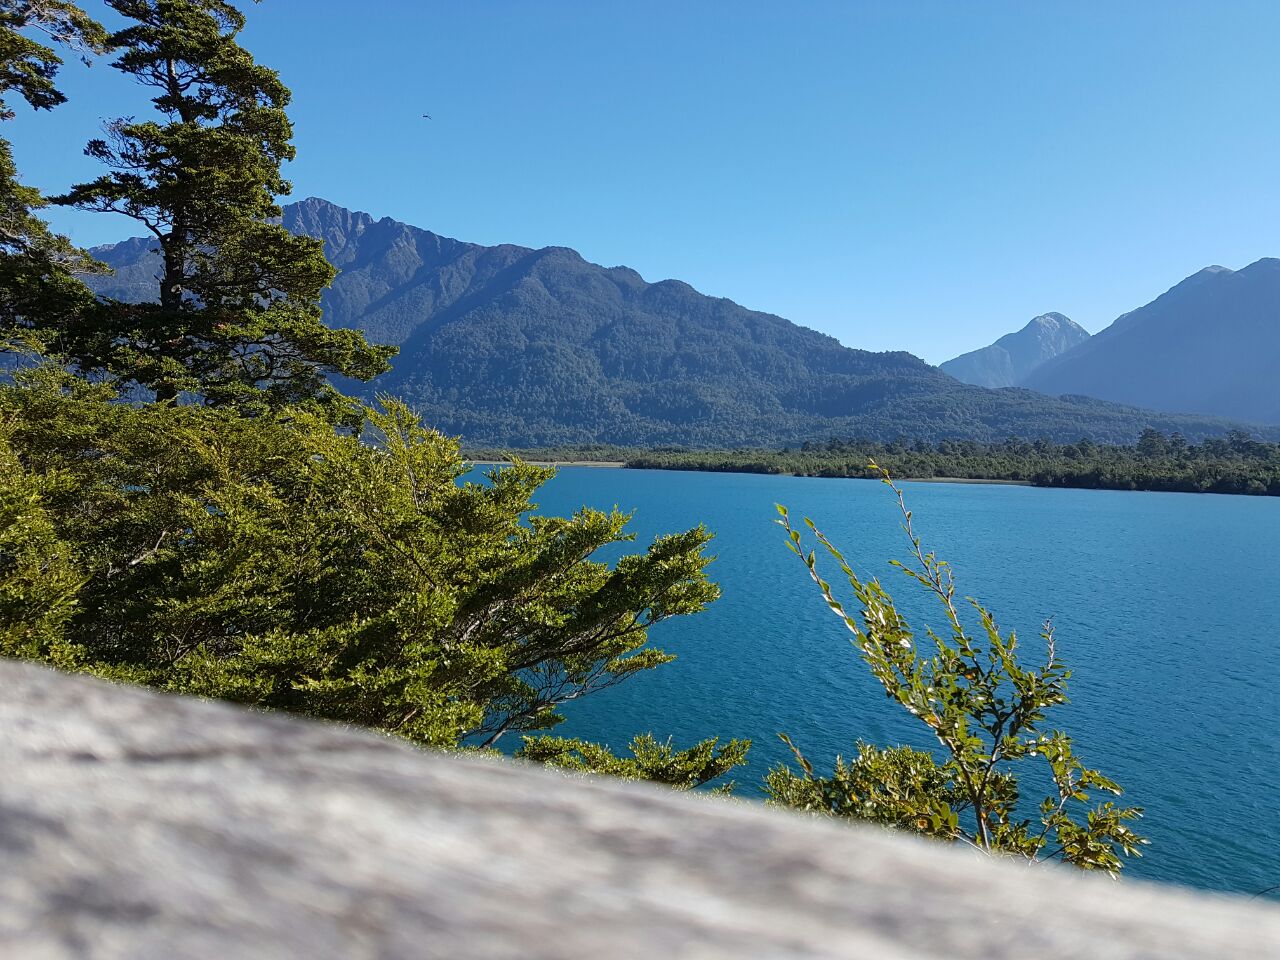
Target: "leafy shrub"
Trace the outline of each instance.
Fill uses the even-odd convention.
[[[465,469],[455,441],[427,428],[400,402],[359,408],[364,433],[338,431],[327,418],[295,408],[252,419],[232,410],[195,405],[121,403],[111,390],[49,366],[18,374],[16,385],[0,388],[0,420],[8,446],[0,446],[0,511],[7,522],[0,540],[0,636],[7,654],[48,660],[116,679],[370,726],[431,746],[494,745],[508,733],[545,731],[560,722],[559,706],[674,659],[647,643],[647,628],[668,618],[698,612],[719,593],[706,576],[708,533],[700,527],[656,539],[647,549],[607,564],[592,558],[602,548],[631,541],[627,514],[584,509],[567,518],[538,515],[531,498],[553,471],[521,463],[489,474],[489,483],[459,482]]]
[[[1052,625],[1044,626],[1045,659],[1041,667],[1023,667],[1016,633],[1002,634],[992,613],[970,598],[981,628],[975,636],[965,625],[956,606],[954,581],[948,564],[923,548],[901,493],[888,473],[871,463],[898,498],[915,564],[893,563],[937,601],[947,624],[942,634],[926,627],[923,638],[914,632],[877,579],[861,580],[841,553],[807,517],[804,522],[847,579],[860,613],[851,616],[818,570],[816,551],[804,549],[802,532],[791,525],[786,507],[778,506],[790,549],[802,559],[828,606],[852,634],[852,643],[890,698],[933,732],[944,758],[904,747],[881,749],[862,744],[854,761],[837,760],[831,776],[821,776],[793,745],[800,772],[783,765],[771,771],[765,784],[772,803],[831,815],[873,821],[1032,860],[1059,859],[1082,869],[1121,870],[1121,855],[1138,855],[1146,841],[1128,826],[1142,810],[1093,800],[1096,793],[1121,794],[1120,786],[1076,758],[1069,735],[1045,726],[1047,711],[1066,702],[1068,671],[1057,655]],[[1020,777],[1026,763],[1039,760],[1046,762],[1054,788],[1028,817]]]

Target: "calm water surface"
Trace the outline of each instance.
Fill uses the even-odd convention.
[[[1126,787],[1125,801],[1147,808],[1139,827],[1153,840],[1143,859],[1129,864],[1133,875],[1209,888],[1254,892],[1280,882],[1280,745],[1277,664],[1280,654],[1280,499],[1204,495],[1053,490],[1014,486],[909,483],[904,486],[925,544],[953,563],[959,593],[978,597],[1025,640],[1024,655],[1038,650],[1038,625],[1052,617],[1062,655],[1072,669],[1071,701],[1056,721],[1074,735],[1080,756]],[[751,765],[738,773],[739,793],[758,795],[763,772],[789,756],[776,735],[785,731],[816,762],[851,753],[857,740],[931,746],[870,677],[774,522],[776,501],[814,519],[864,574],[878,574],[915,624],[942,620],[887,560],[907,555],[890,491],[870,481],[567,467],[539,493],[541,511],[565,514],[583,505],[636,511],[632,528],[643,540],[702,522],[716,534],[711,572],[724,594],[707,612],[656,627],[651,639],[679,660],[572,706],[557,733],[622,745],[645,730],[683,745],[713,734],[754,739]]]

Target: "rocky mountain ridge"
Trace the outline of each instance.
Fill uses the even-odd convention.
[[[1225,431],[1231,424],[1207,418],[1162,416],[1082,397],[1051,399],[1026,390],[991,390],[965,385],[907,352],[874,353],[844,346],[829,336],[718,297],[705,296],[677,279],[648,283],[632,268],[592,265],[568,247],[479,246],[312,198],[284,207],[283,222],[292,232],[320,238],[340,273],[322,300],[328,324],[361,329],[373,340],[400,347],[393,370],[368,388],[408,399],[437,427],[474,443],[521,446],[572,443],[719,446],[774,445],[834,437],[1000,440],[1012,436],[1132,442],[1147,425],[1196,437]],[[101,295],[137,301],[155,297],[157,264],[153,242],[132,240],[93,251],[115,274],[89,279]]]

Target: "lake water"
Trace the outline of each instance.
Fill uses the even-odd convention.
[[[1038,625],[1052,617],[1061,654],[1073,672],[1069,703],[1049,719],[1073,735],[1081,758],[1127,788],[1123,801],[1147,808],[1139,827],[1153,842],[1126,872],[1151,879],[1250,893],[1280,883],[1280,695],[1277,691],[1280,625],[1280,499],[1180,494],[1055,490],[1002,485],[908,483],[903,485],[925,545],[953,563],[959,594],[976,596],[1022,637],[1024,657],[1039,650]],[[565,467],[538,496],[541,512],[567,513],[581,505],[636,511],[632,527],[645,544],[654,535],[705,523],[716,535],[711,573],[724,595],[703,614],[660,625],[650,637],[679,660],[573,705],[557,732],[623,746],[633,734],[649,731],[683,745],[713,735],[753,738],[752,762],[736,774],[739,794],[759,796],[762,773],[789,756],[776,734],[786,731],[814,762],[853,752],[856,739],[930,747],[930,741],[879,689],[774,523],[776,501],[814,519],[864,575],[878,574],[916,627],[942,620],[888,559],[907,555],[891,492],[870,481]]]

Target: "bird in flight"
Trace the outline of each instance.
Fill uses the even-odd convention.
[[[430,115],[424,114],[421,116],[426,119],[430,120],[432,119]]]

